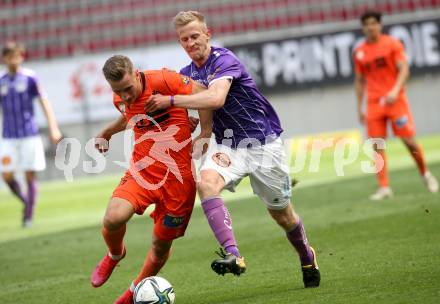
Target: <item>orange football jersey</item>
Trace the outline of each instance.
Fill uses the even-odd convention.
[[[152,94],[173,95],[183,95],[192,93],[192,83],[188,77],[166,69],[160,70],[150,70],[139,73],[142,89],[140,96],[130,105],[123,101],[118,95],[114,94],[113,98],[114,106],[127,118],[128,126],[133,129],[135,136],[135,142],[132,157],[131,169],[135,168],[150,184],[160,181],[171,174],[185,176],[192,174],[191,167],[192,160],[191,155],[191,133],[187,110],[182,108],[171,107],[154,113],[145,113],[145,105],[147,100]]]
[[[400,61],[407,61],[402,43],[398,40],[388,35],[382,34],[378,41],[374,43],[365,42],[355,49],[354,56],[355,70],[357,74],[363,75],[366,80],[367,98],[369,102],[379,102],[382,97],[386,96],[393,87],[395,85],[398,73],[397,63]],[[399,94],[398,98],[404,97],[405,90],[403,87]]]

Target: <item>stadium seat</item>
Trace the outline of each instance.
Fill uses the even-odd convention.
[[[217,35],[227,35],[245,33],[251,31],[270,30],[317,23],[350,20],[356,19],[362,11],[369,7],[377,8],[389,14],[407,12],[422,9],[440,8],[440,0],[349,0],[329,2],[325,0],[308,1],[304,0],[225,0],[215,1],[135,0],[120,1],[116,0],[66,0],[62,1],[52,0],[13,0],[15,1],[0,1],[0,36],[9,39],[19,40],[27,46],[29,60],[73,55],[76,51],[87,52],[97,52],[114,48],[127,48],[173,42],[175,38],[170,22],[172,17],[179,11],[184,10],[198,9],[207,16],[213,32]]]

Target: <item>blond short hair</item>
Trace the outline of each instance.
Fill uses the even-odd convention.
[[[128,57],[121,55],[114,55],[107,60],[104,65],[102,69],[104,75],[107,80],[114,81],[120,81],[127,73],[131,74],[133,71],[133,65],[131,61]]]
[[[190,22],[197,21],[202,25],[203,30],[207,31],[208,29],[205,19],[205,16],[201,13],[197,11],[180,11],[173,19],[173,24],[175,29],[177,29],[186,25],[190,23]]]

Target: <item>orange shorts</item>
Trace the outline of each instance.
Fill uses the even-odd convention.
[[[394,103],[389,105],[376,101],[369,101],[367,107],[366,121],[367,133],[370,138],[387,138],[387,124],[390,120],[394,135],[398,137],[413,137],[415,134],[415,127],[412,115],[406,97],[402,97]]]
[[[144,188],[135,180],[131,174],[127,172],[114,191],[112,197],[116,197],[124,199],[130,202],[137,214],[142,215],[148,206],[155,203],[155,209],[150,215],[154,221],[154,233],[160,240],[172,240],[183,236],[189,222],[192,212],[195,200],[196,192],[196,185],[192,175],[187,176],[183,176],[183,184],[173,176],[168,176],[164,184],[156,190],[149,190]]]

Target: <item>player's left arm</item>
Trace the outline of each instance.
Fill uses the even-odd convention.
[[[54,112],[50,103],[44,91],[40,85],[38,79],[34,76],[29,78],[30,82],[30,86],[29,93],[32,96],[37,98],[40,103],[48,123],[48,125],[51,141],[56,144],[61,140],[62,136],[56,120]]]
[[[53,143],[57,143],[61,140],[62,136],[56,120],[54,112],[50,103],[46,97],[41,96],[39,99],[41,105],[44,113],[46,117],[48,124],[50,136]]]
[[[393,53],[393,58],[397,68],[398,72],[395,83],[393,87],[386,97],[386,103],[394,103],[396,100],[405,83],[409,77],[409,64],[408,64],[402,43],[400,41],[396,41]]]

